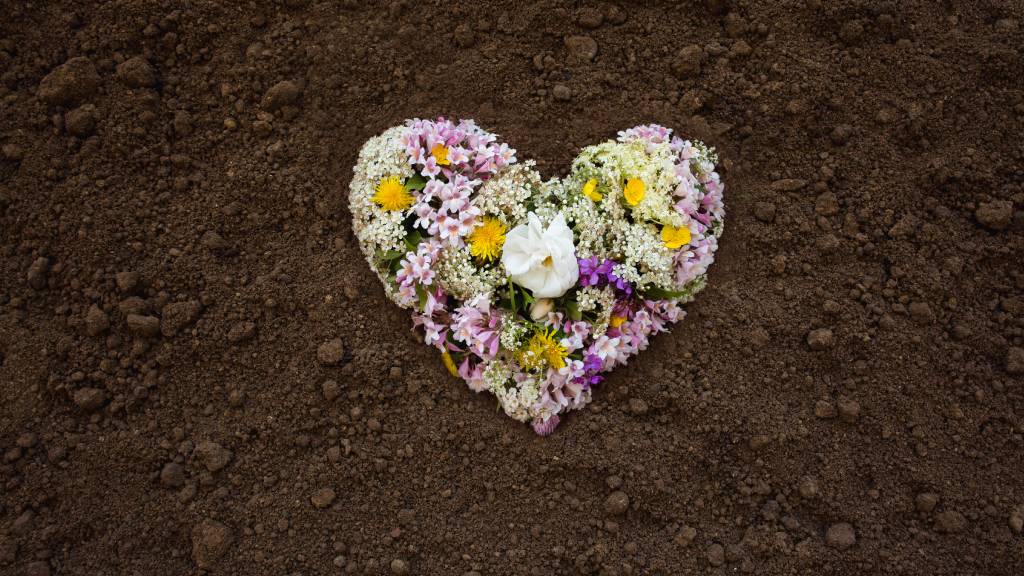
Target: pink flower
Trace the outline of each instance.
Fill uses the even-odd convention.
[[[441,173],[441,169],[436,163],[435,157],[431,156],[426,161],[422,170],[422,173],[430,178],[436,178],[437,175]]]
[[[541,436],[547,436],[554,432],[560,421],[558,414],[552,414],[545,419],[541,419],[535,418],[532,423],[532,426],[535,433]]]
[[[497,310],[492,310],[489,298],[485,296],[478,296],[456,310],[452,318],[453,339],[466,344],[469,350],[482,359],[489,360],[496,356],[500,343],[499,338],[500,334],[501,316]]]
[[[458,370],[459,375],[465,380],[470,389],[476,392],[484,392],[487,388],[487,384],[483,377],[483,367],[482,363],[471,363],[470,358],[467,356],[459,367]]]

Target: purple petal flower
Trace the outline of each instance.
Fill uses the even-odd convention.
[[[546,421],[534,420],[533,427],[535,433],[541,436],[547,436],[551,434],[559,424],[560,420],[559,415],[555,414],[549,417]]]

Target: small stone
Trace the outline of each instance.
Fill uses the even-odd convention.
[[[742,58],[748,56],[752,53],[752,47],[745,41],[741,39],[734,42],[730,49],[730,54],[734,57]]]
[[[1017,511],[1015,511],[1009,516],[1008,523],[1012,531],[1020,535],[1024,529],[1024,515]]]
[[[932,512],[936,507],[940,499],[939,495],[931,492],[925,492],[917,495],[915,499],[915,506],[918,511],[926,513]]]
[[[756,219],[762,222],[769,223],[775,219],[777,209],[775,204],[768,202],[756,202],[754,209],[754,214]]]
[[[833,216],[839,212],[839,205],[838,200],[835,194],[831,192],[824,192],[817,197],[815,203],[815,210],[817,214],[824,216]]]
[[[681,49],[676,55],[672,62],[671,67],[673,74],[680,78],[686,78],[695,76],[699,74],[701,70],[701,63],[703,56],[703,49],[694,43]]]
[[[201,304],[197,301],[187,301],[168,304],[162,309],[161,318],[160,331],[166,337],[172,337],[177,334],[180,330],[192,324],[199,317],[201,310]]]
[[[42,257],[38,257],[30,266],[27,273],[27,280],[30,286],[35,290],[43,290],[46,286],[50,266],[48,258]]]
[[[297,83],[288,80],[277,83],[268,89],[261,102],[261,108],[267,111],[272,112],[277,110],[287,105],[291,105],[298,101],[303,92]]]
[[[69,134],[79,137],[86,137],[92,134],[95,128],[97,112],[95,106],[91,104],[86,104],[70,111],[65,114],[65,128]]]
[[[221,235],[214,231],[207,231],[201,236],[200,243],[204,248],[213,253],[223,253],[228,251],[231,247],[230,243],[224,239]]]
[[[164,465],[160,474],[160,481],[163,486],[173,488],[181,487],[185,482],[185,472],[183,467],[179,463],[171,462]]]
[[[85,330],[88,335],[94,337],[106,332],[110,325],[109,318],[105,312],[93,303],[88,310],[85,317]]]
[[[853,423],[857,421],[859,417],[861,409],[860,405],[857,401],[844,397],[840,397],[837,403],[839,416],[842,421],[849,423]]]
[[[567,36],[564,40],[564,45],[568,53],[571,60],[580,63],[587,63],[592,61],[596,56],[598,52],[598,44],[594,39],[588,36]]]
[[[230,550],[232,543],[232,534],[230,529],[223,524],[211,519],[204,519],[192,530],[192,557],[197,566],[201,569],[208,569],[212,567]]]
[[[256,334],[256,324],[250,321],[243,321],[235,324],[228,332],[227,338],[230,343],[244,343],[254,338]]]
[[[929,304],[925,302],[912,302],[908,308],[911,318],[917,323],[923,325],[934,323],[935,316]]]
[[[692,543],[698,533],[695,528],[688,526],[684,526],[676,536],[674,539],[674,543],[679,546],[684,547],[688,546]]]
[[[152,316],[136,314],[128,314],[126,318],[126,323],[130,332],[134,335],[149,338],[154,337],[160,333],[160,320]]]
[[[192,121],[191,116],[186,110],[178,110],[175,114],[172,124],[176,136],[183,137],[190,135],[192,132]]]
[[[390,566],[391,573],[395,576],[408,576],[409,572],[409,567],[408,563],[404,560],[400,559],[395,559],[391,561]]]
[[[100,77],[91,61],[85,57],[75,57],[60,65],[40,81],[37,94],[39,98],[50,105],[69,105],[83,101],[94,93],[101,83]]]
[[[725,563],[725,548],[720,544],[714,543],[709,545],[706,551],[706,556],[708,561],[711,565],[716,567],[721,566]]]
[[[332,488],[326,487],[316,491],[311,495],[310,500],[313,506],[319,509],[324,509],[331,505],[334,501],[336,497],[335,491]]]
[[[624,514],[628,509],[630,500],[627,494],[622,491],[615,491],[608,496],[604,504],[604,507],[606,514],[615,516]]]
[[[837,413],[835,406],[832,403],[825,400],[820,400],[815,403],[814,412],[816,417],[823,419],[830,419],[835,417]]]
[[[853,129],[851,126],[843,124],[835,127],[830,135],[833,144],[840,146],[844,145],[848,143],[853,133]]]
[[[457,47],[465,49],[471,47],[475,42],[475,35],[471,27],[465,24],[460,24],[455,28],[454,35],[454,40]]]
[[[341,339],[333,339],[320,345],[317,352],[317,358],[320,364],[325,366],[336,365],[342,360],[345,351],[343,343]]]
[[[139,272],[127,271],[116,273],[115,279],[118,290],[123,293],[128,293],[134,290],[138,285],[140,277]]]
[[[831,349],[835,344],[835,338],[831,329],[825,328],[819,328],[811,331],[807,336],[806,340],[811,350],[820,351]]]
[[[146,59],[140,56],[129,59],[117,66],[116,73],[117,78],[128,87],[133,88],[142,88],[155,86],[157,82],[156,74],[152,67]]]
[[[647,414],[649,407],[646,401],[642,399],[638,398],[631,398],[629,401],[629,408],[631,413],[639,416]]]
[[[732,38],[737,38],[744,35],[748,29],[748,24],[746,20],[736,12],[731,11],[725,16],[723,24],[727,35]]]
[[[752,436],[749,440],[748,444],[751,449],[756,451],[764,448],[770,444],[772,440],[771,436],[763,434],[759,435]]]
[[[75,391],[73,398],[75,405],[84,412],[89,413],[95,412],[102,407],[106,400],[106,393],[101,389],[89,387],[85,387]]]
[[[209,472],[216,472],[226,467],[233,457],[233,452],[212,441],[204,441],[196,445],[194,452]]]
[[[1018,347],[1010,347],[1007,352],[1005,369],[1008,374],[1015,375],[1024,374],[1024,348]]]
[[[565,102],[571,100],[572,96],[572,92],[570,88],[564,84],[556,84],[553,89],[553,95],[556,100]]]
[[[979,223],[992,230],[998,231],[1006,229],[1011,223],[1013,215],[1013,203],[1009,200],[998,200],[986,203],[981,203],[975,211],[975,216]]]
[[[813,477],[804,477],[801,481],[798,487],[799,492],[801,496],[806,499],[814,499],[819,495],[820,491],[818,481]]]
[[[326,380],[321,386],[324,399],[329,402],[333,401],[340,396],[340,386],[335,380]]]
[[[826,533],[826,544],[831,547],[841,551],[845,550],[853,546],[856,542],[856,536],[854,528],[850,523],[842,522],[830,526]]]
[[[935,515],[935,531],[942,533],[957,533],[963,531],[967,525],[967,520],[960,512],[952,510],[946,510]]]
[[[797,179],[790,178],[784,179],[776,180],[771,183],[771,189],[775,191],[789,192],[801,190],[806,187],[808,181],[801,179]]]
[[[583,7],[577,13],[577,19],[581,27],[588,29],[597,29],[602,25],[604,18],[603,13],[598,9],[591,7]]]

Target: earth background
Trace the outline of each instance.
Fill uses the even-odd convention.
[[[0,573],[16,575],[345,574],[830,574],[1011,575],[1024,573],[1024,68],[1021,1],[981,1],[431,2],[21,2],[2,0],[0,15]],[[352,236],[345,198],[357,150],[367,138],[410,117],[474,118],[551,175],[562,175],[579,149],[638,123],[658,122],[718,148],[726,187],[727,225],[708,288],[687,308],[688,317],[600,386],[589,409],[572,415],[546,440],[498,412],[492,398],[471,393],[412,332],[407,315],[386,300]]]

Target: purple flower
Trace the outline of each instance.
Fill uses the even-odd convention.
[[[551,434],[559,424],[560,420],[559,416],[557,414],[553,414],[546,420],[535,419],[533,422],[533,428],[536,434],[543,436],[547,436]]]
[[[631,283],[615,274],[613,270],[616,261],[609,259],[601,259],[596,256],[578,260],[579,272],[579,285],[601,287],[611,285],[616,291],[618,296],[628,298],[632,296],[633,290]]]

